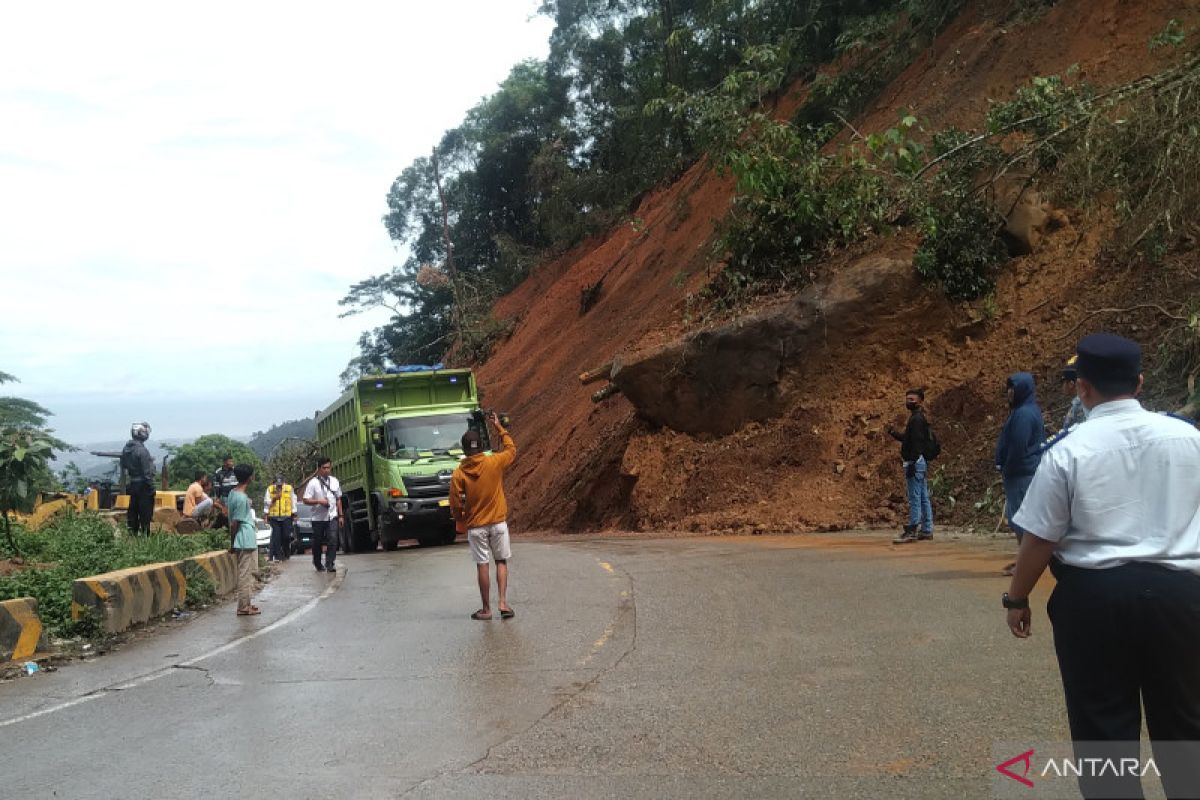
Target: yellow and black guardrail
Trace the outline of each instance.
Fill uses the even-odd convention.
[[[37,611],[36,599],[27,597],[8,600],[0,602],[0,661],[9,660],[15,661],[28,659],[45,646],[45,633]]]

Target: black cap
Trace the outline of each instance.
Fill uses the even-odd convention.
[[[1111,387],[1136,383],[1141,373],[1141,349],[1136,342],[1113,334],[1099,333],[1084,337],[1078,344],[1076,367],[1078,375],[1101,390]]]

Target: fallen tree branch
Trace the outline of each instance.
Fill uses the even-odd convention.
[[[1177,321],[1186,321],[1187,318],[1173,314],[1157,304],[1140,304],[1125,308],[1102,308],[1091,311],[1087,314],[1074,326],[1062,336],[1057,337],[1056,342],[1070,336],[1089,319],[1102,313],[1127,313],[1138,310],[1155,310],[1165,317]]]

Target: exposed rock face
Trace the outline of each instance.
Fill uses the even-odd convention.
[[[1065,225],[1067,220],[1063,212],[1055,208],[1036,190],[1014,183],[997,187],[996,209],[1005,216],[1005,225],[1002,234],[1011,256],[1029,255],[1037,251],[1045,235]]]
[[[802,366],[810,354],[822,359],[820,352],[866,332],[883,320],[893,327],[898,314],[908,315],[919,325],[924,291],[915,277],[910,260],[872,255],[836,272],[828,281],[810,286],[785,307],[765,312],[715,330],[701,332],[657,351],[627,360],[612,380],[645,420],[686,433],[728,434],[750,421],[767,419],[783,412],[792,391],[803,390],[803,386],[790,387],[786,378],[788,370]]]

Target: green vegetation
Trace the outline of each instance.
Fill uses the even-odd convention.
[[[255,474],[248,488],[252,498],[261,498],[270,479],[259,457],[248,445],[220,434],[207,434],[186,445],[165,446],[170,455],[169,468],[169,484],[171,489],[184,490],[189,486],[198,471],[210,476],[222,463],[224,456],[231,455],[236,463],[246,463],[254,468]]]
[[[147,537],[123,538],[109,521],[91,512],[80,515],[69,514],[58,518],[38,531],[28,531],[18,524],[12,527],[15,543],[29,564],[28,568],[0,578],[0,600],[32,595],[38,602],[39,615],[49,631],[57,635],[87,634],[91,632],[89,620],[74,624],[70,614],[72,583],[77,578],[150,563],[179,560],[201,553],[229,547],[226,531],[208,531],[192,535],[154,534]],[[0,558],[13,557],[17,551],[7,544],[0,547]],[[202,584],[197,590],[202,597],[205,593]]]
[[[54,437],[46,427],[46,422],[51,413],[35,402],[13,397],[0,397],[0,516],[6,544],[14,557],[20,558],[22,553],[11,527],[10,514],[32,511],[39,493],[55,488],[58,482],[49,465],[55,457],[55,450],[71,450],[70,446]],[[12,376],[0,371],[0,384],[17,380]]]

